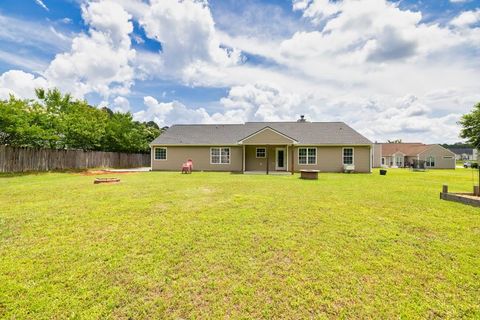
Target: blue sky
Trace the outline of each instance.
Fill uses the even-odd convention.
[[[234,1],[120,0],[116,1],[58,0],[3,0],[0,4],[0,98],[12,94],[31,99],[34,87],[58,87],[93,104],[131,112],[139,120],[153,120],[162,125],[177,123],[232,123],[248,121],[294,120],[301,114],[314,121],[345,121],[372,140],[401,139],[430,142],[458,142],[458,118],[480,100],[478,75],[480,70],[480,0],[438,0],[420,1],[352,0]]]

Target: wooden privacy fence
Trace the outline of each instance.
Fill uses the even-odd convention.
[[[135,154],[111,152],[75,150],[66,150],[44,149],[29,148],[5,146],[0,146],[0,172],[50,171],[51,170],[77,169],[109,167],[110,168],[129,168],[150,166],[150,154]]]

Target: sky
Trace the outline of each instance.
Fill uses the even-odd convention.
[[[293,121],[304,115],[309,121],[343,121],[373,141],[400,139],[411,142],[450,143],[460,141],[458,120],[480,100],[480,0],[424,0],[420,1],[354,0],[243,0],[104,0],[1,0],[0,5],[0,100],[12,94],[21,98],[34,98],[34,88],[58,88],[99,107],[107,106],[116,111],[131,112],[137,121],[155,121],[161,126],[183,123],[242,123],[248,121]]]

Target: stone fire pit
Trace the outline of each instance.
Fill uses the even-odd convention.
[[[300,174],[301,174],[300,178],[303,179],[318,180],[318,178],[319,170],[300,170]]]

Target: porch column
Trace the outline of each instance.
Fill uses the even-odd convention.
[[[292,176],[294,173],[294,163],[295,159],[294,154],[294,147],[292,144],[291,153],[292,162],[291,171]]]
[[[267,144],[266,149],[266,173],[268,176],[269,172],[269,150],[268,152],[269,147]]]
[[[243,145],[243,155],[242,168],[244,173],[245,171],[246,166],[245,161],[246,158],[245,153],[245,145]]]
[[[286,160],[286,172],[290,171],[289,170],[289,162],[288,149],[288,145],[286,145],[286,150],[285,154]]]

